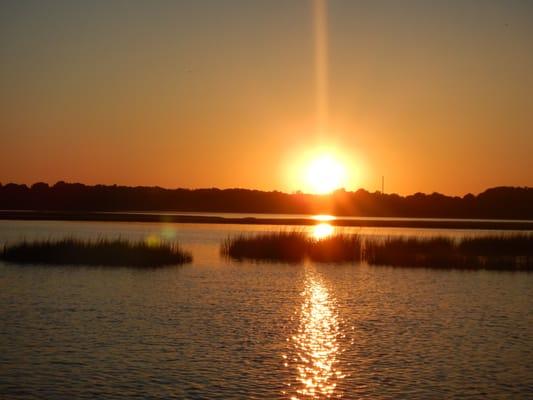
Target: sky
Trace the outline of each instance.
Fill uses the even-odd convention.
[[[386,193],[436,192],[457,195],[476,193],[493,186],[533,186],[533,1],[378,1],[326,0],[302,0],[50,1],[2,0],[0,8],[0,183],[71,182],[198,188],[203,187],[238,187],[265,190],[308,191],[305,174],[313,160],[327,153],[345,169],[344,189],[378,191],[384,175]]]

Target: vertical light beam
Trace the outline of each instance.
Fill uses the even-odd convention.
[[[322,136],[327,130],[329,114],[328,83],[328,23],[327,0],[313,0],[314,16],[315,72],[316,125],[318,135]]]

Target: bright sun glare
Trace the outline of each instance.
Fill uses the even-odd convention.
[[[328,155],[325,155],[313,160],[309,166],[307,172],[307,183],[312,192],[319,194],[326,194],[331,192],[344,186],[346,181],[346,171],[343,165],[336,159]]]

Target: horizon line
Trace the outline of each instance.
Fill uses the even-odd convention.
[[[431,195],[436,194],[448,197],[457,197],[462,198],[469,195],[476,196],[491,189],[503,188],[520,189],[533,189],[533,186],[523,185],[524,186],[504,185],[490,186],[481,191],[476,193],[470,192],[460,195],[451,195],[436,191],[430,192],[425,192],[419,191],[409,194],[401,194],[394,192],[386,192],[384,193],[380,190],[371,191],[363,187],[353,190],[349,190],[343,187],[336,189],[329,193],[309,193],[302,190],[294,190],[290,192],[277,189],[268,190],[243,187],[218,187],[214,186],[208,187],[167,187],[156,185],[129,185],[116,183],[112,184],[101,183],[91,184],[75,181],[69,181],[59,180],[54,183],[43,181],[38,181],[30,184],[26,183],[9,182],[4,183],[0,180],[0,187],[10,185],[26,186],[28,189],[38,184],[45,184],[50,188],[59,184],[80,185],[91,187],[101,186],[110,187],[139,188],[148,188],[168,190],[187,190],[191,191],[202,190],[239,190],[256,191],[268,193],[280,193],[288,195],[302,195],[322,197],[326,197],[331,196],[338,192],[355,193],[362,191],[372,194],[395,195],[403,197],[413,196],[417,194]]]

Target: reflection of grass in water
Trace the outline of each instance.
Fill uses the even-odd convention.
[[[319,240],[314,239],[304,232],[293,231],[289,232],[265,233],[252,236],[242,235],[225,239],[221,249],[222,254],[238,260],[246,259],[272,261],[299,262],[308,259],[325,262],[337,262],[360,261],[361,243],[359,236],[355,235],[344,235],[338,234]]]
[[[533,235],[527,234],[501,236],[465,237],[456,240],[445,237],[424,237],[414,236],[390,237],[383,239],[372,237],[364,239],[357,235],[346,235],[338,234],[319,240],[314,239],[302,232],[280,232],[247,236],[243,235],[226,239],[222,246],[222,254],[238,260],[246,259],[272,261],[300,262],[306,259],[322,262],[350,262],[365,261],[372,265],[410,266],[444,268],[529,270],[533,268]]]
[[[146,267],[181,264],[191,262],[193,257],[188,253],[184,251],[176,244],[159,243],[155,244],[141,241],[135,242],[119,239],[82,240],[70,238],[55,241],[51,240],[18,243],[13,245],[6,245],[0,254],[0,258],[6,261],[27,264],[85,265],[125,266]]]

